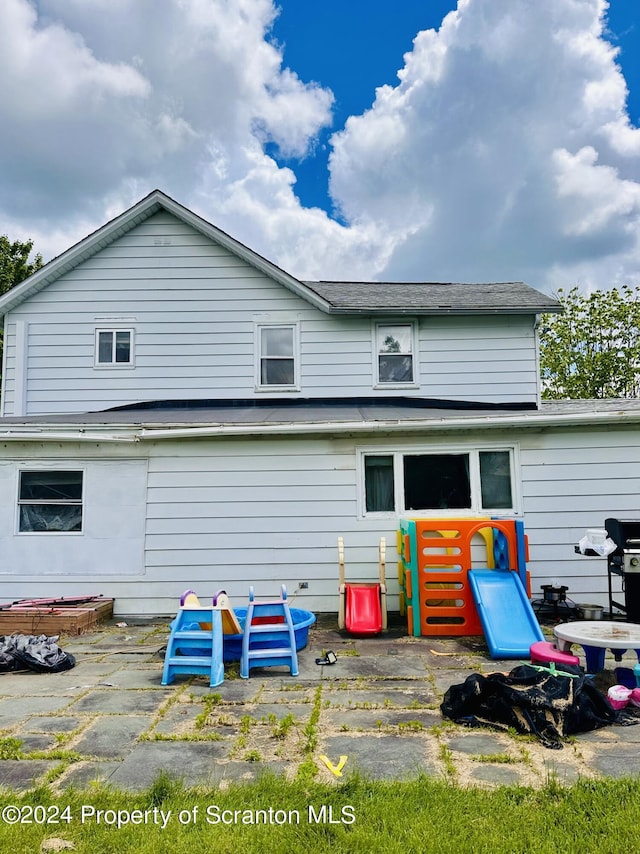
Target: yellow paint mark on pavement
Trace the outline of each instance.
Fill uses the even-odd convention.
[[[342,770],[349,758],[345,755],[341,755],[339,761],[337,765],[333,765],[333,764],[326,755],[320,755],[319,758],[333,774],[337,777],[342,777]]]

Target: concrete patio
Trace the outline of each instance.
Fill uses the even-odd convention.
[[[567,785],[579,778],[616,777],[640,774],[640,726],[611,726],[567,739],[563,751],[550,751],[534,740],[487,729],[467,729],[444,719],[438,709],[445,690],[475,672],[509,671],[518,662],[490,660],[483,638],[411,638],[398,626],[379,638],[355,639],[338,632],[333,618],[320,620],[310,631],[308,647],[299,654],[300,676],[292,678],[286,669],[271,668],[252,672],[250,680],[239,679],[237,665],[227,665],[224,684],[211,690],[205,677],[179,677],[169,688],[160,685],[168,622],[143,622],[118,628],[113,622],[83,636],[62,638],[59,645],[77,658],[77,667],[64,673],[43,675],[25,672],[0,675],[0,786],[23,790],[44,781],[56,791],[100,781],[119,789],[136,790],[149,786],[162,769],[182,778],[186,785],[225,786],[231,781],[251,781],[267,769],[292,779],[304,761],[317,765],[317,779],[333,783],[355,771],[374,779],[401,779],[423,774],[466,785],[493,786],[501,784],[543,785],[552,777]],[[605,672],[597,677],[600,688],[613,684],[616,664],[608,653]],[[329,648],[339,657],[332,667],[314,663]],[[340,779],[322,757],[335,768],[346,755]],[[628,654],[622,664],[632,667],[636,657]]]

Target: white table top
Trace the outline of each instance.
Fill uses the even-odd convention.
[[[589,646],[613,649],[640,649],[640,624],[611,621],[578,621],[557,625],[554,629],[555,636],[562,640]]]

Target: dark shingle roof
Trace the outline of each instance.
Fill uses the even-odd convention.
[[[534,289],[522,282],[488,283],[425,283],[304,281],[306,286],[328,302],[335,313],[402,313],[443,315],[450,314],[476,314],[480,313],[497,314],[526,314],[559,311],[561,307],[557,300]]]

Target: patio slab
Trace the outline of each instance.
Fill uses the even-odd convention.
[[[44,776],[48,771],[58,765],[57,761],[39,760],[0,760],[0,786],[7,787],[20,791],[27,790],[36,784],[40,778]]]
[[[596,753],[591,763],[594,769],[604,776],[618,778],[640,775],[640,757],[636,750],[630,750],[619,747],[612,748],[604,748]]]
[[[0,674],[0,727],[5,737],[23,739],[23,751],[55,748],[55,735],[71,735],[63,747],[79,752],[83,760],[68,767],[52,787],[85,786],[95,779],[132,792],[150,786],[161,769],[184,779],[186,785],[226,785],[228,781],[252,781],[267,771],[294,778],[301,763],[311,758],[319,769],[319,779],[338,783],[356,771],[373,779],[401,779],[423,774],[458,780],[463,784],[491,787],[506,784],[542,786],[550,777],[567,786],[579,778],[615,777],[640,773],[640,726],[611,726],[567,740],[564,751],[548,751],[538,742],[489,729],[468,729],[443,719],[439,709],[445,691],[474,672],[509,672],[518,662],[490,660],[483,638],[410,638],[396,625],[384,637],[352,639],[321,619],[310,631],[309,646],[299,653],[300,675],[292,678],[287,668],[254,669],[249,680],[239,679],[237,663],[227,665],[224,683],[212,689],[204,677],[183,677],[170,686],[161,686],[162,655],[157,655],[168,635],[167,626],[101,627],[91,634],[60,645],[77,655],[77,667],[61,674]],[[26,760],[1,760],[0,784],[27,789],[59,762],[37,758]],[[317,711],[317,747],[308,754],[305,726]],[[334,775],[320,758],[324,754],[335,767],[341,756],[348,756],[341,778]],[[339,656],[335,665],[316,665],[314,660],[329,648]],[[613,678],[614,660],[596,684],[604,691]],[[295,724],[278,729],[278,723],[291,714]],[[154,740],[139,741],[147,731]]]
[[[159,690],[148,689],[144,690],[119,690],[115,688],[96,689],[71,704],[68,709],[71,714],[84,713],[128,714],[139,712],[156,712],[159,708],[171,695],[171,691],[166,688]]]
[[[65,773],[58,783],[59,788],[63,789],[68,787],[83,788],[95,783],[103,783],[108,782],[110,777],[120,766],[120,762],[114,761],[95,762],[87,761],[72,765]]]
[[[74,750],[84,755],[107,759],[122,759],[128,755],[140,734],[149,728],[150,721],[148,717],[138,716],[110,716],[99,719],[85,731],[79,741],[74,744]]]
[[[20,750],[24,753],[28,753],[36,751],[44,751],[56,744],[56,740],[54,736],[45,734],[26,734],[24,735],[16,735],[15,737],[21,741]]]
[[[160,772],[165,772],[183,781],[186,786],[217,784],[224,776],[220,771],[221,760],[226,759],[229,747],[225,742],[144,742],[136,746],[109,778],[110,783],[117,787],[129,790],[138,790],[148,788]]]
[[[0,729],[16,724],[35,714],[55,712],[65,707],[71,702],[72,698],[68,697],[44,694],[40,696],[35,695],[16,697],[0,700]]]
[[[342,772],[344,776],[354,770],[372,779],[384,780],[393,779],[412,779],[421,774],[432,775],[439,773],[435,763],[424,744],[421,740],[412,736],[400,737],[396,735],[381,735],[376,737],[339,735],[321,739],[321,754],[326,755],[335,766],[341,756],[347,756],[347,761]]]
[[[331,727],[341,731],[369,731],[378,732],[387,728],[416,731],[425,730],[440,723],[442,719],[439,713],[432,711],[419,710],[415,711],[401,710],[377,709],[374,715],[369,709],[357,709],[340,710],[336,709],[323,710],[321,714],[321,725],[327,724]]]
[[[79,726],[80,722],[78,718],[62,716],[45,716],[41,717],[32,717],[25,720],[21,727],[21,731],[37,733],[41,732],[46,733],[68,733],[73,731]]]

